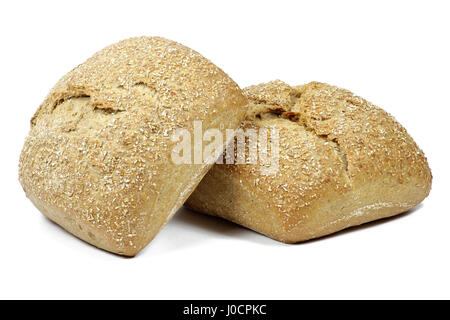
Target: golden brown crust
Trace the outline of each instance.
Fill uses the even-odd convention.
[[[155,37],[141,37],[125,40],[105,48],[64,76],[54,87],[33,117],[30,133],[25,143],[19,164],[19,179],[26,193],[42,212],[80,238],[106,250],[125,255],[134,255],[148,243],[193,190],[209,167],[204,165],[176,166],[170,161],[170,153],[174,144],[170,139],[171,132],[179,127],[191,130],[194,119],[203,121],[203,130],[220,125],[229,128],[236,128],[244,115],[243,107],[247,102],[238,86],[220,69],[196,52],[173,41]]]
[[[277,128],[280,133],[280,151],[279,170],[275,176],[261,175],[261,165],[216,165],[205,177],[187,202],[187,206],[200,211],[224,217],[281,241],[296,242],[324,235],[358,224],[406,211],[420,202],[428,195],[431,187],[431,173],[424,155],[403,127],[391,116],[381,109],[346,90],[325,84],[315,82],[293,88],[279,80],[265,84],[248,87],[244,91],[250,102],[243,128]],[[257,200],[258,206],[240,203],[240,198],[250,198],[249,194]],[[217,186],[224,183],[228,186]]]

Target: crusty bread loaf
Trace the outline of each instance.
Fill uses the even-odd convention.
[[[247,101],[238,86],[220,69],[196,52],[173,41],[155,37],[141,37],[126,40],[105,48],[64,76],[55,86],[35,114],[20,158],[19,179],[28,197],[42,213],[76,236],[98,247],[118,254],[133,256],[150,241],[183,203],[209,168],[211,164],[175,165],[170,157],[173,144],[170,135],[177,128],[192,130],[194,120],[202,121],[203,128],[236,128],[243,119]]]
[[[302,86],[292,87],[280,81],[248,87],[244,90],[250,102],[246,118],[242,125],[243,129],[278,128],[280,138],[280,150],[279,169],[275,176],[261,175],[261,164],[233,165],[215,165],[208,173],[188,200],[186,206],[198,211],[222,217],[235,222],[280,241],[294,243],[326,235],[353,226],[404,212],[420,203],[430,192],[432,176],[425,156],[403,127],[386,112],[346,90],[325,84],[315,82]]]

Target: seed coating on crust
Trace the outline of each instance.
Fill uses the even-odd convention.
[[[403,127],[388,113],[349,91],[326,84],[316,82],[294,87],[279,80],[243,89],[250,102],[246,118],[242,125],[243,129],[266,129],[275,128],[279,130],[279,170],[273,177],[261,174],[261,164],[233,165],[216,165],[206,176],[187,202],[187,206],[199,211],[226,218],[282,241],[295,242],[337,231],[349,226],[405,211],[423,200],[428,194],[431,187],[431,173],[425,156]],[[387,191],[398,192],[397,198],[383,199],[382,193]],[[367,218],[348,221],[352,211],[363,217],[367,212]],[[256,199],[252,205],[243,205],[242,200]],[[228,187],[217,185],[225,180]],[[329,229],[328,224],[337,226]],[[381,213],[377,217],[376,209]],[[390,211],[385,208],[395,208]]]
[[[71,232],[95,245],[117,253],[133,255],[149,242],[159,229],[149,231],[150,226],[157,224],[162,226],[166,222],[163,215],[168,215],[175,203],[174,198],[183,193],[189,194],[206,169],[196,166],[192,167],[191,181],[175,176],[179,169],[170,163],[170,154],[173,144],[169,136],[177,127],[192,130],[192,121],[197,120],[203,121],[205,129],[214,122],[222,119],[228,128],[236,128],[244,115],[243,107],[247,102],[238,86],[221,70],[198,53],[178,43],[158,37],[140,37],[121,41],[102,50],[64,76],[53,88],[32,119],[30,132],[24,146],[19,165],[19,179],[26,193],[41,211]],[[193,184],[190,190],[182,190]]]

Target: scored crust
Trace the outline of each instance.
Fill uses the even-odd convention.
[[[220,69],[196,52],[178,43],[158,37],[140,37],[121,41],[102,50],[67,74],[56,84],[31,120],[31,128],[20,157],[19,179],[28,197],[45,215],[78,237],[98,247],[119,254],[133,256],[149,242],[182,204],[209,168],[209,165],[174,165],[169,157],[174,144],[169,137],[176,128],[192,129],[194,120],[202,121],[203,128],[236,128],[243,119],[247,101],[238,86]]]
[[[302,86],[292,87],[280,81],[272,82],[249,87],[243,90],[250,102],[246,118],[240,127],[244,129],[264,129],[275,128],[279,130],[279,170],[274,176],[261,174],[261,164],[229,165],[215,165],[208,173],[188,200],[186,206],[198,211],[222,217],[238,223],[283,242],[298,242],[322,236],[359,224],[404,212],[418,204],[430,193],[432,176],[425,156],[403,127],[388,113],[346,90],[322,83],[314,82]]]

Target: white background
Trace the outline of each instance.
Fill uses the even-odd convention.
[[[450,298],[450,240],[448,132],[450,115],[449,88],[450,62],[450,9],[448,1],[284,1],[160,1],[41,1],[2,1],[0,5],[1,157],[0,298],[236,298],[254,299],[347,298]],[[43,217],[25,197],[17,178],[19,155],[34,111],[61,76],[105,46],[125,38],[138,35],[158,35],[178,41],[198,51],[222,68],[242,87],[279,78],[293,85],[316,80],[347,88],[390,112],[404,125],[428,157],[434,176],[432,193],[417,209],[396,218],[374,223],[319,240],[297,245],[285,245],[225,221],[181,210],[149,246],[133,259],[122,258],[97,249],[77,239]]]

